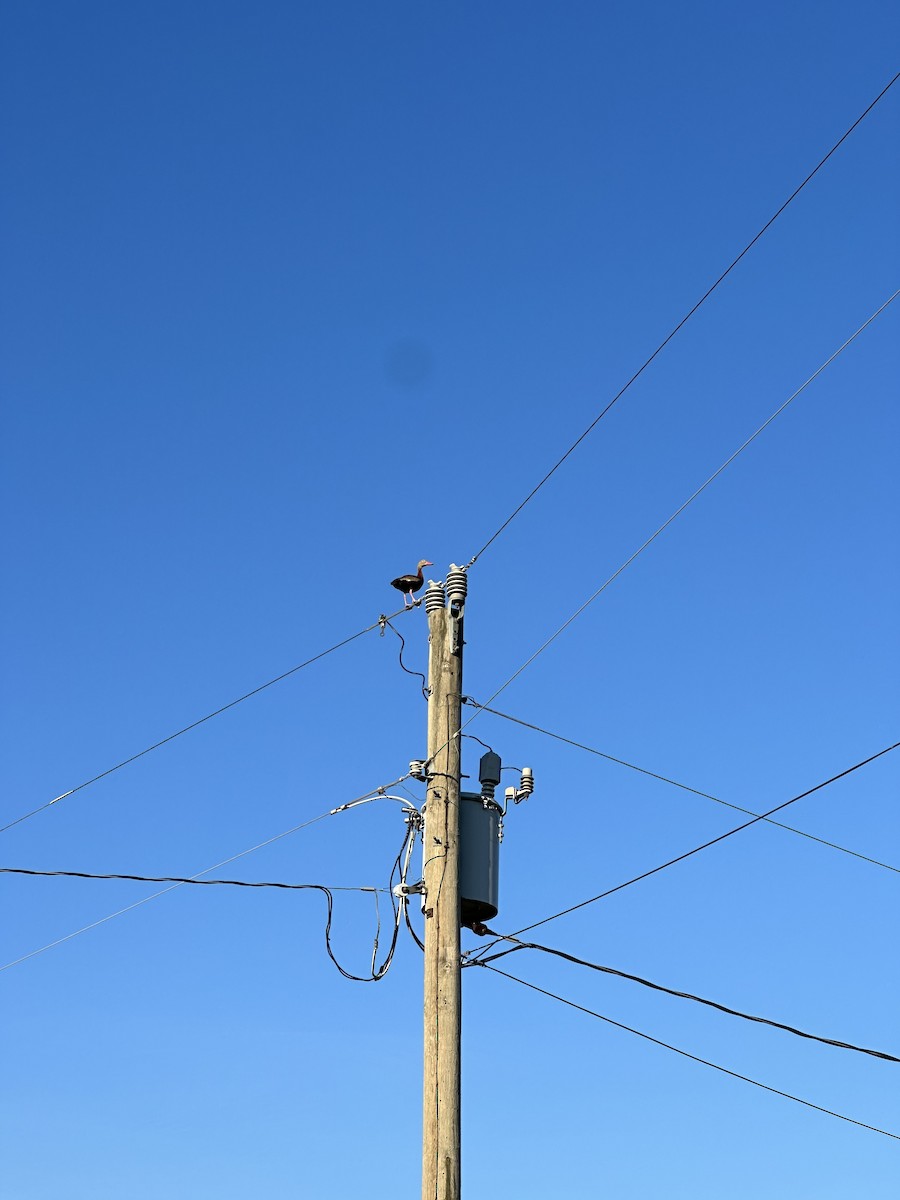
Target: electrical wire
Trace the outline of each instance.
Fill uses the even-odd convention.
[[[606,1016],[493,966],[486,966],[488,970],[574,1009],[634,1035],[702,1065],[707,1066],[733,1078],[738,1079],[771,1093],[851,1124],[899,1141],[900,1135],[834,1111],[705,1059]]]
[[[494,754],[493,748],[481,739],[471,734],[462,734],[461,736],[464,738],[475,741],[487,751]],[[471,698],[465,696],[461,698],[463,703],[467,702],[472,703]]]
[[[706,489],[741,453],[750,446],[771,423],[883,312],[900,294],[899,288],[882,303],[876,311],[836,350],[764,421],[686,501],[594,592],[488,699],[486,703],[490,704],[529,666],[595,601]],[[477,712],[462,726],[463,730],[478,716]]]
[[[900,875],[900,868],[797,828],[771,819],[744,807],[604,752],[600,750],[487,706],[481,706],[471,697],[463,696],[463,702],[496,716],[631,770],[689,793],[715,802],[721,805],[749,816],[759,817],[768,824]],[[464,737],[472,737],[466,733]]]
[[[417,934],[412,925],[409,913],[410,908],[409,899],[407,895],[404,910],[405,923],[410,934],[418,946],[420,950],[424,952],[425,948],[424,944]],[[412,840],[409,850],[410,856],[414,848],[416,840],[421,833],[422,829],[421,813],[419,820],[416,822]]]
[[[422,953],[425,953],[425,944],[413,928],[412,922],[409,919],[409,904],[406,908],[407,928],[412,936],[416,946],[418,946]]]
[[[350,972],[342,966],[332,951],[330,937],[332,906],[329,900],[326,930],[326,949],[330,958],[343,977],[353,982],[378,982],[386,975],[392,963],[396,949],[405,897],[401,896],[399,900],[394,896],[392,885],[396,872],[400,871],[400,882],[404,882],[409,859],[407,852],[405,865],[403,860],[412,836],[412,826],[407,824],[400,850],[394,862],[389,879],[389,890],[394,918],[391,940],[385,958],[380,967],[376,966],[380,931],[380,916],[378,919],[372,954],[370,976],[358,976]]]
[[[532,924],[514,931],[513,937],[532,930],[608,897],[628,887],[662,871],[758,823],[766,818],[838,781],[900,747],[900,741],[885,748],[822,782],[742,824],[732,828],[717,836],[628,880]],[[492,943],[480,950],[481,955],[492,947]]]
[[[382,622],[382,637],[384,627],[390,628],[393,633],[399,638],[401,645],[399,651],[399,665],[404,672],[410,675],[417,677],[421,680],[421,688],[423,697],[427,701],[429,697],[429,691],[426,677],[422,672],[411,670],[404,665],[403,658],[403,653],[405,649],[405,640],[401,634],[391,624],[389,619],[383,617]]]
[[[369,886],[347,887],[324,886],[316,884],[224,879],[207,880],[190,877],[162,876],[154,876],[120,873],[95,873],[67,870],[44,870],[8,867],[0,867],[0,874],[11,874],[24,876],[50,878],[72,878],[86,880],[106,880],[164,883],[174,883],[201,886],[214,886],[218,885],[248,888],[270,888],[290,890],[326,890],[332,892],[351,892],[378,893],[387,890]]]
[[[21,815],[0,828],[0,834],[29,819],[165,745],[317,662],[361,637],[397,617],[410,608],[402,608],[388,617],[381,616],[379,620],[231,701],[83,782],[39,806]]]
[[[474,930],[477,934],[515,943],[512,947],[471,963],[476,966],[483,966],[521,950],[536,950],[592,970],[631,981],[671,996],[692,1001],[745,1020],[769,1026],[818,1043],[855,1052],[891,1062],[900,1063],[900,1058],[886,1052],[862,1047],[845,1041],[825,1037],[807,1032],[781,1022],[747,1013],[697,995],[667,987],[634,974],[586,960],[558,949],[535,943],[525,943],[512,936],[499,934],[484,925],[480,925]]]
[[[874,108],[900,78],[899,72],[888,83],[777,210],[726,268],[693,306],[606,405],[588,426],[544,475],[518,506],[469,561],[467,568],[472,566],[509,525],[600,422],[729,275],[733,270]]]
[[[380,788],[374,789],[353,800],[322,813],[199,871],[189,878],[193,881],[315,824],[327,818],[380,799],[396,799],[385,794],[389,788],[399,785],[409,777],[408,773]],[[166,887],[75,930],[0,966],[0,972],[10,969],[133,910],[181,887],[184,883],[173,883]]]
[[[382,966],[376,967],[380,928],[380,920],[377,903],[378,893],[385,890],[373,887],[334,887],[318,884],[274,882],[258,882],[224,879],[205,880],[183,877],[156,877],[125,874],[96,874],[68,871],[45,871],[17,868],[0,868],[0,873],[49,877],[63,877],[98,880],[130,880],[140,882],[163,882],[204,886],[224,885],[247,888],[274,888],[290,890],[317,891],[325,896],[327,907],[325,931],[326,952],[340,973],[347,979],[362,982],[374,982],[384,977],[391,964],[396,943],[400,920],[395,920],[395,930],[390,949]],[[373,894],[376,901],[376,927],[370,976],[358,976],[345,969],[334,954],[331,942],[331,933],[333,917],[333,893],[338,892],[359,892]],[[395,908],[395,919],[400,917]]]

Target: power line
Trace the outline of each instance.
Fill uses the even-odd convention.
[[[410,675],[417,677],[421,680],[421,688],[423,697],[427,701],[430,693],[427,684],[426,676],[421,672],[409,669],[403,662],[403,654],[406,647],[404,638],[391,624],[389,619],[383,617],[382,622],[382,635],[383,637],[384,627],[390,628],[393,633],[399,638],[401,644],[398,652],[399,660],[399,665],[404,672]]]
[[[605,1016],[595,1011],[492,966],[487,966],[488,970],[583,1013],[698,1063],[712,1068],[722,1073],[822,1113],[890,1138],[900,1141],[899,1135],[829,1109],[700,1057],[646,1033]]]
[[[25,876],[51,878],[72,878],[86,880],[111,880],[145,882],[186,884],[198,886],[226,886],[263,889],[271,888],[290,890],[326,890],[332,892],[352,892],[373,893],[386,891],[386,889],[373,887],[338,887],[315,884],[225,879],[199,879],[194,877],[152,876],[122,873],[95,873],[67,870],[44,870],[8,867],[0,867],[0,874],[11,874]]]
[[[94,776],[45,803],[23,814],[0,828],[1,834],[93,784],[165,745],[313,664],[377,628],[383,629],[383,625],[411,608],[400,609],[388,617],[383,615],[375,622],[299,664],[254,688],[246,693]]]
[[[759,815],[665,862],[590,898],[527,926],[516,930],[512,936],[518,936],[610,896],[630,886],[664,870],[746,829],[794,803],[813,794],[838,781],[900,747],[900,741],[883,749],[826,780]],[[480,950],[481,954],[491,948],[490,944]]]
[[[825,1037],[807,1032],[781,1022],[743,1012],[707,998],[667,987],[634,974],[586,960],[558,949],[535,943],[523,943],[513,936],[498,934],[482,924],[474,929],[477,934],[515,943],[513,947],[463,965],[483,966],[521,950],[534,950],[543,952],[580,966],[602,973],[625,979],[671,996],[696,1002],[732,1016],[756,1023],[766,1025],[821,1044],[852,1051],[894,1063],[900,1063],[900,1058],[886,1052],[862,1047],[840,1040]]]
[[[484,552],[502,533],[619,400],[631,387],[669,343],[727,277],[750,250],[787,208],[897,81],[900,77],[899,72],[889,82],[750,241],[642,364],[639,368],[535,486],[518,506],[472,558],[467,566],[472,566]]]
[[[259,882],[225,879],[202,880],[197,878],[168,876],[164,877],[143,876],[130,874],[100,874],[72,871],[47,871],[19,868],[0,868],[0,874],[13,874],[29,876],[74,878],[94,880],[127,880],[139,882],[166,882],[178,885],[214,886],[221,885],[245,888],[271,888],[301,891],[316,891],[325,896],[327,908],[325,931],[326,952],[340,973],[347,979],[362,982],[373,982],[383,978],[390,966],[397,940],[400,912],[395,902],[395,927],[391,945],[385,960],[379,968],[375,966],[380,928],[380,918],[377,907],[377,894],[386,890],[373,887],[335,887],[309,883]],[[377,928],[374,943],[373,962],[370,976],[358,976],[347,971],[335,956],[331,942],[331,932],[333,920],[333,896],[334,892],[356,892],[372,894],[376,899],[376,912]]]
[[[194,881],[208,874],[332,816],[380,799],[400,799],[387,795],[389,789],[401,784],[409,777],[408,773],[393,781],[352,800],[320,814],[197,872],[189,880]],[[0,966],[0,972],[7,970],[156,899],[184,885],[177,882],[96,920]]]
[[[489,698],[486,703],[490,704],[568,628],[644,551],[669,527],[744,450],[748,448],[773,421],[895,300],[900,293],[899,288],[881,304],[878,309],[817,368],[729,457],[713,474],[709,476],[667,520],[562,624]],[[466,727],[478,716],[477,711],[462,728]]]
[[[715,802],[726,807],[753,817],[757,817],[769,824],[884,869],[900,874],[899,868],[805,831],[771,819],[746,808],[663,775],[614,756],[592,747],[490,707],[478,705],[472,697],[463,697],[463,702],[496,716],[631,770],[689,793]]]
[[[394,918],[390,945],[381,966],[376,966],[381,928],[377,891],[375,895],[377,924],[373,946],[370,976],[358,976],[346,970],[338,961],[332,951],[330,940],[332,909],[332,897],[328,896],[328,917],[325,932],[327,954],[343,977],[353,982],[378,982],[385,976],[392,963],[398,941],[401,922],[408,898],[401,892],[398,898],[393,892],[394,875],[399,873],[399,884],[404,887],[418,826],[413,822],[407,822],[401,846],[390,873],[388,889]]]

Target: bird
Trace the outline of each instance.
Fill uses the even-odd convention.
[[[424,581],[422,567],[434,564],[428,560],[419,560],[416,574],[401,575],[391,581],[391,586],[395,588],[404,594],[405,607],[414,606],[415,602],[411,600],[412,594],[420,590]]]

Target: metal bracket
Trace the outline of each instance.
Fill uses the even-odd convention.
[[[451,622],[451,654],[458,656],[461,654],[464,643],[462,635],[462,622],[461,618],[452,617]]]

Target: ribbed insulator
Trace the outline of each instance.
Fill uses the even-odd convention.
[[[448,598],[452,607],[458,609],[464,605],[467,593],[467,572],[455,564],[451,564],[447,573],[446,588]]]
[[[489,782],[482,781],[482,798],[489,801],[494,801],[495,789],[496,785],[492,782],[488,781]]]
[[[428,777],[427,772],[427,762],[424,760],[411,760],[409,766],[409,772],[411,777],[422,782],[426,782]]]
[[[424,599],[425,612],[429,614],[434,611],[446,607],[446,598],[443,584],[429,579],[426,589]]]
[[[531,768],[527,767],[522,767],[520,785],[516,795],[516,804],[526,799],[533,793],[534,787],[534,782]]]

